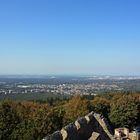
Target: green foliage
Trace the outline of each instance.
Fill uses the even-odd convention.
[[[64,105],[65,114],[64,117],[64,125],[66,125],[74,121],[78,118],[87,114],[88,112],[89,114],[90,102],[88,100],[83,98],[79,96],[77,96],[73,97],[70,101],[69,99],[69,102]]]
[[[57,130],[62,128],[64,111],[60,108],[51,108],[47,111],[43,109],[40,109],[36,111],[33,118],[32,118],[35,129],[36,131],[37,136],[38,134],[39,139],[44,138],[42,137],[52,133]]]
[[[110,114],[109,116],[110,120],[114,126],[115,127],[126,127],[131,128],[135,125],[136,125],[138,117],[139,109],[138,111],[139,102],[138,100],[138,96],[132,95],[133,94],[127,95],[123,94],[125,95],[118,95],[114,96],[114,97],[111,102],[111,109]]]
[[[34,139],[40,140],[47,135],[54,132],[54,131],[59,130],[64,126],[74,121],[78,118],[87,114],[92,111],[103,114],[105,117],[109,118],[114,127],[126,127],[131,128],[136,124],[140,124],[140,93],[123,93],[121,94],[112,94],[96,96],[92,99],[87,99],[87,97],[76,96],[68,100],[68,99],[63,101],[56,99],[50,99],[47,104],[44,100],[43,102],[39,100],[38,102],[32,101],[20,101],[22,102],[8,100],[0,102],[0,139],[3,140],[36,140]]]
[[[9,140],[13,138],[13,134],[12,134],[14,129],[16,129],[17,125],[19,122],[19,118],[16,112],[15,108],[11,107],[13,106],[12,102],[4,101],[4,102],[0,104],[0,139],[4,139]]]
[[[64,111],[63,110],[62,108],[52,107],[51,107],[46,104],[40,104],[32,102],[24,102],[20,103],[11,101],[5,101],[0,104],[0,139],[5,140],[25,140],[29,139],[32,140],[36,139],[41,140],[42,138],[58,129],[62,129]]]
[[[92,110],[94,110],[94,112],[102,114],[107,118],[108,118],[108,115],[110,111],[110,100],[109,100],[104,97],[95,97],[93,101],[91,102],[92,106]]]

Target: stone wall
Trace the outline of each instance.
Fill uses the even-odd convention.
[[[81,118],[77,120],[73,123],[72,123],[65,127],[60,131],[58,131],[50,135],[43,139],[44,140],[114,140],[111,130],[105,118],[99,114],[97,114],[92,112],[90,113],[84,117]]]

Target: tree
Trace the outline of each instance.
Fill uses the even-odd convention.
[[[41,139],[47,135],[52,133],[57,130],[60,130],[62,128],[63,122],[63,117],[64,113],[62,109],[60,108],[50,108],[46,110],[45,108],[41,108],[37,110],[34,115],[32,119],[34,126],[34,128],[36,132],[36,139],[39,138],[37,139]]]
[[[65,114],[64,117],[64,126],[75,121],[76,120],[78,119],[76,118],[86,115],[88,112],[89,114],[90,102],[88,100],[83,98],[79,96],[75,96],[70,100],[69,101],[69,102],[64,105]]]
[[[19,118],[15,109],[14,106],[13,102],[9,101],[5,101],[1,103],[0,106],[0,139],[10,140],[14,139],[13,132],[16,128],[18,123],[19,123],[20,118]]]
[[[109,117],[111,122],[112,123],[114,127],[126,127],[131,128],[136,124],[138,117],[138,105],[139,107],[138,97],[131,94],[127,95],[123,94],[125,95],[118,95],[114,96],[111,102],[111,109]]]
[[[97,113],[103,114],[104,116],[108,118],[108,115],[110,111],[110,100],[109,100],[104,97],[95,97],[93,101],[91,101],[92,106],[92,110]]]

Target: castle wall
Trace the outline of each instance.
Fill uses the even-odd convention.
[[[58,131],[50,135],[43,139],[44,140],[113,140],[113,136],[111,130],[110,131],[107,123],[104,117],[99,114],[97,114],[92,112],[90,113],[84,117],[81,118],[77,120],[73,123],[72,123],[65,127],[60,131]]]

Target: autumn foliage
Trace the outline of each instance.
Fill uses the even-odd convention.
[[[85,115],[91,111],[103,114],[109,121],[113,127],[126,127],[131,128],[136,125],[140,124],[139,120],[140,120],[140,93],[131,93],[127,94],[121,93],[119,94],[109,94],[96,96],[91,99],[79,96],[75,96],[71,99],[57,102],[53,103],[44,103],[29,101],[17,101],[5,100],[0,102],[0,140],[36,140],[34,139],[40,140],[47,135],[54,132],[54,131],[59,130],[64,126],[74,121],[78,118]]]

